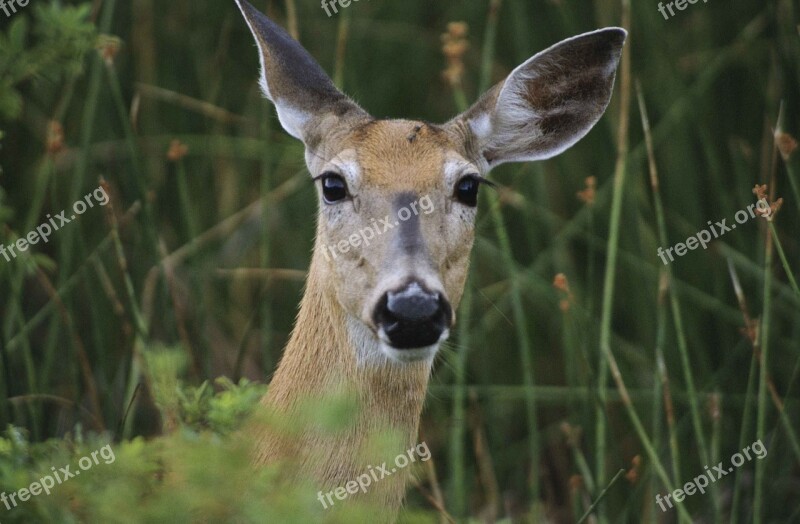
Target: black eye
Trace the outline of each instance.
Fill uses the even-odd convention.
[[[330,172],[328,173],[324,173],[321,177],[322,188],[324,201],[329,204],[335,203],[345,199],[348,195],[347,185],[344,179],[340,175]]]
[[[461,203],[467,206],[472,207],[477,206],[477,200],[480,181],[474,175],[467,175],[458,181],[455,187],[455,198]]]

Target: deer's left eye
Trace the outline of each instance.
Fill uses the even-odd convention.
[[[454,196],[459,202],[467,206],[472,207],[477,206],[477,201],[480,182],[478,178],[472,175],[467,175],[459,180],[456,185]]]
[[[343,177],[335,173],[329,172],[331,173],[325,173],[320,177],[322,186],[323,198],[326,203],[331,204],[347,199],[348,193],[347,185]]]

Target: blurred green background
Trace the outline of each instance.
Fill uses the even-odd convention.
[[[582,0],[359,1],[329,18],[317,1],[259,0],[253,4],[290,29],[343,90],[375,116],[445,122],[532,54],[564,38],[607,25],[624,25],[630,30],[626,60],[610,108],[591,134],[566,153],[545,163],[504,165],[491,174],[499,189],[482,193],[471,274],[455,334],[437,363],[420,429],[436,467],[420,471],[418,485],[410,488],[404,520],[428,522],[452,519],[576,522],[603,496],[586,521],[591,522],[743,522],[800,522],[800,292],[790,276],[800,273],[800,169],[791,145],[798,131],[800,60],[798,0],[697,2],[666,21],[653,1]],[[271,106],[257,91],[257,50],[233,1],[98,0],[89,3],[36,1],[0,22],[0,244],[9,245],[104,183],[112,204],[93,209],[11,262],[0,259],[0,427],[15,426],[5,437],[34,443],[102,432],[120,446],[132,438],[173,434],[196,409],[215,412],[198,430],[220,432],[258,396],[251,382],[216,387],[227,400],[209,407],[215,377],[268,383],[290,333],[312,247],[316,208],[315,190],[304,166],[302,145],[283,132]],[[710,245],[663,265],[656,253],[753,204],[755,184],[767,184],[771,199],[784,198],[773,222],[752,219]],[[760,438],[769,451],[668,512],[660,511],[654,497],[676,488]],[[442,35],[457,20],[468,24],[461,85],[446,82]],[[61,512],[30,505],[38,516],[9,512],[9,520],[85,520],[95,499],[77,492]],[[32,453],[15,463],[1,445],[0,489],[18,489],[35,461]],[[152,499],[144,489],[129,509],[130,520],[160,521],[157,509],[138,519],[134,510]],[[648,113],[654,154],[649,164],[641,108]],[[117,476],[151,475],[120,468]]]

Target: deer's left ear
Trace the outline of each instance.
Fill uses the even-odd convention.
[[[537,54],[518,67],[502,82],[493,87],[471,108],[449,123],[466,129],[475,154],[487,163],[489,168],[505,163],[546,159],[564,151],[586,135],[603,114],[610,100],[620,56],[628,32],[620,28],[607,28],[567,39]]]
[[[284,30],[245,0],[236,1],[257,43],[261,65],[260,86],[265,96],[275,104],[280,122],[287,132],[307,145],[313,145],[328,133],[333,126],[346,124],[350,121],[370,118],[368,114],[336,88],[330,78],[308,52]]]

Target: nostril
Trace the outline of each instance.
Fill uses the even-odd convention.
[[[441,293],[428,291],[418,283],[413,282],[400,290],[386,293],[375,308],[374,321],[383,339],[396,349],[419,348],[430,346],[438,342],[450,325],[452,312],[448,302]]]
[[[406,321],[419,321],[429,319],[436,315],[439,311],[441,307],[440,297],[438,293],[426,293],[418,284],[414,283],[399,292],[389,292],[387,296],[387,302],[386,306],[389,313],[393,316]]]

